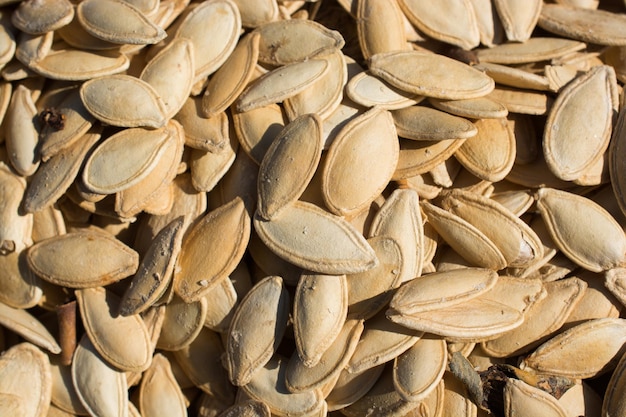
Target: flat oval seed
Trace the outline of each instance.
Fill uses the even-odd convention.
[[[464,143],[454,154],[456,158],[466,169],[479,178],[491,182],[497,182],[503,180],[511,170],[515,161],[515,137],[513,133],[505,119],[480,119],[474,124],[477,129],[478,134]]]
[[[174,117],[184,128],[185,138],[185,145],[192,148],[215,153],[219,153],[227,148],[229,134],[228,133],[228,118],[225,112],[221,112],[213,117],[206,118],[201,116],[200,103],[200,99],[195,97],[188,97],[180,110]]]
[[[315,114],[307,114],[297,118],[286,126],[274,140],[264,156],[259,169],[258,180],[258,202],[257,211],[260,216],[268,220],[280,215],[282,209],[299,198],[302,194],[315,173],[322,154],[321,119]]]
[[[89,337],[95,348],[108,363],[116,368],[124,371],[137,372],[143,371],[149,367],[153,351],[147,329],[142,319],[137,315],[124,317],[117,315],[120,300],[117,296],[101,287],[76,290],[75,292],[81,314],[82,321]]]
[[[400,138],[400,150],[398,163],[392,179],[397,180],[406,179],[429,172],[452,156],[463,144],[466,139],[449,139],[437,141],[422,141],[408,140]]]
[[[539,18],[543,3],[539,0],[533,0],[522,3],[511,0],[495,0],[494,5],[497,11],[509,41],[525,42],[529,39]]]
[[[399,148],[395,126],[391,114],[384,109],[374,108],[350,121],[339,133],[328,150],[322,175],[322,189],[323,197],[327,207],[335,214],[349,217],[359,212],[371,203],[382,191],[391,179],[397,164],[399,153]],[[355,174],[366,171],[369,174],[365,177]],[[350,177],[350,181],[345,180]]]
[[[159,130],[139,128],[125,129],[103,141],[91,154],[85,164],[82,177],[83,183],[89,191],[101,194],[111,194],[130,187],[148,176],[158,163],[167,147],[168,141],[173,141],[171,128],[167,127]]]
[[[600,206],[587,198],[563,191],[547,188],[541,188],[537,194],[537,206],[553,240],[565,255],[577,264],[593,272],[600,272],[624,264],[626,249],[626,237],[622,228],[611,215]]]
[[[626,350],[626,320],[617,318],[604,318],[586,321],[550,339],[540,346],[529,356],[523,360],[521,368],[570,378],[591,378],[613,369],[619,359]]]
[[[23,177],[14,173],[3,162],[0,166],[0,194],[2,198],[0,205],[0,255],[7,255],[13,252],[19,253],[28,247],[32,245],[33,216],[29,213],[21,213],[20,207],[21,201],[24,197],[25,181]]]
[[[225,278],[217,285],[205,295],[208,309],[205,319],[204,326],[217,332],[223,333],[227,332],[229,326],[238,303],[238,295],[233,283],[233,279],[229,278]]]
[[[116,0],[85,0],[78,5],[76,12],[77,18],[87,32],[97,38],[119,44],[135,44],[140,45],[157,43],[166,37],[165,31],[150,21],[139,9],[127,2]]]
[[[418,29],[433,38],[451,44],[456,45],[464,49],[472,49],[478,45],[480,41],[480,37],[479,30],[473,7],[469,0],[449,0],[435,4],[430,4],[416,0],[399,0],[399,4],[411,23],[415,25]],[[445,14],[446,18],[442,18]]]
[[[355,351],[350,360],[346,368],[349,373],[360,373],[366,370],[385,363],[391,360],[409,349],[422,337],[423,333],[400,326],[392,322],[383,314],[378,314],[368,322]]]
[[[181,298],[174,295],[171,301],[166,305],[162,327],[155,347],[159,349],[170,351],[176,351],[184,348],[194,341],[198,335],[202,330],[207,311],[207,300],[204,298],[194,302],[185,302]]]
[[[159,97],[163,100],[166,118],[171,118],[179,111],[189,96],[192,88],[194,71],[194,59],[193,45],[189,40],[182,38],[176,38],[171,42],[149,61],[143,69],[139,78],[153,87]]]
[[[428,107],[420,106],[412,106],[401,109],[392,112],[394,122],[399,136],[407,139],[435,141],[449,139],[460,139],[469,138],[474,136],[479,132],[474,125],[468,120],[445,113]]]
[[[348,304],[348,287],[345,275],[336,276],[304,273],[299,279],[293,303],[293,329],[297,352],[303,365],[309,367],[315,366],[340,333],[346,319]]]
[[[357,2],[356,17],[358,37],[362,52],[365,60],[376,54],[398,50],[407,49],[407,41],[403,26],[403,17],[401,9],[396,1],[374,0],[365,0]]]
[[[602,409],[602,416],[618,416],[626,414],[626,404],[624,394],[626,391],[626,354],[624,354],[617,365],[609,381],[604,398]]]
[[[491,270],[478,268],[465,268],[456,270],[432,273],[406,283],[396,291],[390,303],[389,308],[400,313],[409,314],[423,312],[456,305],[477,297],[494,287],[498,278],[497,272]]]
[[[195,149],[191,151],[190,169],[192,177],[193,186],[200,191],[211,191],[225,175],[235,161],[238,145],[237,139],[231,136],[228,145],[218,153]]]
[[[280,106],[276,104],[271,104],[243,113],[234,113],[233,117],[233,121],[237,138],[246,154],[259,166],[270,145],[286,124]]]
[[[33,316],[25,310],[11,307],[0,301],[0,324],[10,330],[14,332],[35,345],[39,346],[55,354],[61,353],[61,349],[55,339],[45,327]]]
[[[131,127],[143,126],[157,128],[164,126],[167,120],[167,111],[161,98],[149,84],[137,78],[127,75],[114,75],[95,79],[85,82],[81,87],[80,92],[83,103],[89,112],[100,121],[114,126]]]
[[[323,59],[316,59],[308,61],[293,63],[278,68],[265,74],[253,82],[239,97],[236,103],[237,112],[244,112],[252,110],[271,104],[280,102],[301,92],[312,84],[317,79],[328,71],[328,61]]]
[[[351,274],[346,277],[348,286],[348,311],[351,318],[369,319],[378,313],[390,300],[393,295],[392,290],[400,285],[403,273],[404,263],[401,249],[396,240],[383,235],[368,239],[368,243],[373,247],[380,264],[371,270],[356,274]]]
[[[255,230],[264,243],[277,255],[293,264],[315,272],[337,275],[360,272],[373,268],[378,264],[374,251],[367,243],[361,234],[342,218],[331,214],[310,203],[297,201],[284,209],[280,217],[272,221],[264,221],[259,216],[255,216],[254,221]],[[327,244],[333,241],[333,247]]]
[[[78,397],[72,381],[71,366],[67,365],[61,365],[55,357],[51,363],[52,390],[51,397],[51,404],[69,413],[73,413],[75,415],[87,415],[88,413]]]
[[[317,364],[313,366],[308,366],[302,362],[297,352],[294,352],[287,366],[285,383],[287,388],[292,392],[304,392],[320,388],[326,383],[333,380],[338,375],[348,362],[356,347],[364,327],[362,320],[346,320],[341,330],[333,342],[323,354]]]
[[[587,47],[584,43],[568,39],[558,38],[533,37],[525,42],[521,43],[514,42],[501,44],[494,47],[481,49],[477,51],[479,61],[484,62],[491,62],[501,64],[521,64],[553,59],[578,51]]]
[[[436,54],[413,51],[398,51],[376,55],[370,59],[370,72],[406,92],[432,97],[446,99],[465,99],[481,97],[492,91],[495,85],[493,80],[481,72],[455,60]]]
[[[550,32],[569,38],[591,43],[602,45],[626,45],[626,32],[623,27],[626,25],[626,16],[618,13],[614,13],[604,10],[591,10],[556,4],[548,4],[542,8],[538,23],[541,28]]]
[[[390,110],[402,108],[417,104],[423,100],[423,97],[405,93],[382,80],[364,71],[352,77],[346,86],[346,95],[356,103],[369,107],[378,106]]]
[[[547,120],[543,141],[544,157],[552,172],[561,179],[568,181],[577,179],[596,161],[601,158],[609,145],[613,116],[617,111],[618,103],[617,84],[612,66],[597,66],[568,84],[560,93],[553,105]]]
[[[5,254],[0,257],[0,275],[4,277],[0,283],[0,302],[4,303],[14,308],[30,308],[36,305],[42,299],[42,280],[33,273],[28,266],[26,256],[26,251],[14,252]]]
[[[174,36],[190,39],[193,44],[195,68],[195,80],[203,79],[210,74],[216,71],[226,60],[236,47],[241,28],[241,18],[235,2],[228,0],[214,0],[202,3],[187,14],[176,31]]]
[[[484,62],[473,66],[475,68],[485,72],[488,75],[498,84],[499,84],[521,88],[545,91],[551,89],[549,80],[546,76],[535,74],[525,70],[508,66],[492,63]]]
[[[52,283],[72,288],[85,288],[99,286],[104,286],[133,274],[137,270],[139,258],[137,253],[107,233],[90,231],[80,231],[54,237],[38,242],[28,250],[28,265],[37,275]]]
[[[553,396],[542,390],[527,384],[520,380],[512,378],[507,378],[504,390],[504,410],[505,416],[510,417],[518,415],[539,415],[547,417],[566,417],[567,415],[565,411]]]
[[[273,0],[268,0],[258,1],[254,3],[250,3],[245,0],[234,0],[238,8],[241,15],[242,25],[245,27],[255,28],[269,22],[278,20],[279,16],[279,8],[277,2]]]
[[[247,401],[238,403],[230,407],[222,412],[221,417],[271,417],[271,412],[268,406],[264,403],[260,401],[252,400]]]
[[[256,374],[266,365],[278,347],[286,328],[289,311],[289,296],[280,277],[271,276],[262,280],[251,289],[242,300],[234,315],[227,334],[226,361],[230,379],[233,384],[239,386],[244,386],[254,379]]]
[[[407,401],[423,401],[432,391],[436,389],[443,376],[445,370],[448,363],[447,344],[443,339],[428,335],[421,338],[409,349],[394,359],[393,376],[394,385],[402,397]],[[414,371],[419,368],[419,372]]]
[[[5,351],[0,358],[0,393],[16,396],[20,401],[22,413],[20,416],[29,416],[38,417],[46,415],[50,405],[52,382],[50,364],[48,356],[30,343],[20,343]]]
[[[90,51],[70,48],[62,42],[57,45],[53,44],[53,49],[41,60],[30,63],[30,69],[43,76],[53,79],[73,81],[81,81],[122,72],[129,68],[130,62],[128,57],[116,50],[110,51]]]
[[[128,417],[128,404],[127,381],[124,373],[113,368],[98,354],[88,337],[84,335],[76,349],[72,363],[72,379],[79,399],[90,414],[105,417]]]
[[[184,217],[181,216],[169,224],[157,234],[140,264],[137,271],[125,293],[120,303],[119,311],[122,316],[127,316],[143,312],[162,295],[171,281],[175,263],[181,247],[184,230]]]
[[[220,68],[210,79],[205,91],[202,101],[202,111],[204,116],[209,118],[213,117],[227,109],[237,98],[241,93],[253,75],[257,62],[259,51],[260,34],[254,32],[243,38],[229,57]]]
[[[263,402],[268,405],[272,413],[280,417],[297,417],[314,416],[323,406],[323,399],[320,390],[310,390],[299,393],[290,393],[285,385],[285,375],[288,361],[285,358],[275,355],[269,362],[256,373],[250,382],[242,387],[245,393],[255,400]]]
[[[176,380],[169,362],[166,357],[161,354],[154,355],[151,365],[142,376],[142,381],[139,390],[139,408],[143,417],[156,417],[164,414],[173,417],[187,417],[187,412],[185,398]]]
[[[14,169],[21,175],[26,177],[31,175],[37,170],[40,160],[40,156],[38,148],[38,138],[37,129],[34,123],[37,114],[37,110],[34,103],[29,89],[20,83],[13,92],[10,104],[7,111],[5,123],[6,145],[10,162]]]
[[[474,119],[493,118],[502,118],[508,116],[508,111],[505,106],[500,103],[489,99],[485,97],[462,100],[449,100],[429,99],[429,103],[435,108],[457,116]]]
[[[266,64],[275,65],[284,65],[307,60],[319,55],[324,55],[334,50],[343,48],[345,41],[339,32],[328,29],[315,21],[303,19],[293,19],[267,23],[254,30],[262,35],[259,46],[259,61]]]
[[[67,0],[46,0],[42,1],[35,1],[21,2],[17,9],[12,13],[11,21],[15,27],[24,32],[35,35],[39,35],[56,30],[70,23],[74,16],[74,9],[71,2]]]
[[[195,301],[201,298],[214,285],[233,271],[243,255],[250,236],[250,221],[242,199],[238,197],[209,213],[196,223],[183,241],[181,253],[177,261],[174,277],[174,289],[187,302]]]

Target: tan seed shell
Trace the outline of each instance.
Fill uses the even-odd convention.
[[[508,305],[482,297],[478,297],[460,304],[424,312],[412,314],[403,314],[389,311],[386,316],[395,323],[413,330],[436,334],[453,340],[468,341],[481,341],[496,337],[523,324],[524,316],[519,310]],[[468,311],[472,312],[472,316],[468,318]]]
[[[494,270],[499,270],[505,267],[507,263],[502,253],[489,238],[469,223],[461,218],[437,207],[429,203],[422,202],[421,206],[425,213],[428,221],[442,238],[459,254],[473,265]]]
[[[126,317],[117,315],[120,301],[119,297],[101,287],[75,290],[75,292],[81,314],[82,322],[91,341],[98,352],[109,364],[120,370],[134,372],[141,372],[149,367],[152,356],[152,348],[146,326],[138,314]]]
[[[583,296],[587,287],[585,282],[577,278],[570,278],[544,284],[548,295],[532,305],[525,315],[525,321],[520,327],[504,334],[500,337],[486,342],[482,344],[483,350],[493,357],[507,357],[522,354],[543,342],[551,334],[558,330]]]
[[[33,273],[28,266],[26,256],[27,251],[16,252],[8,253],[0,257],[0,274],[3,278],[0,282],[0,302],[4,303],[14,308],[30,308],[36,305],[42,299],[42,280]]]
[[[566,417],[567,415],[565,411],[554,397],[541,389],[531,386],[520,380],[512,378],[507,378],[504,390],[504,412],[506,417],[510,417],[518,415],[539,415],[547,417]]]
[[[98,354],[88,337],[84,335],[76,349],[72,363],[72,378],[78,397],[90,414],[105,417],[128,417],[128,404],[127,381],[124,373],[113,368]]]
[[[279,20],[279,10],[278,3],[274,0],[268,0],[258,1],[254,3],[250,3],[245,0],[234,0],[238,8],[241,15],[242,25],[245,27],[255,28],[271,21]]]
[[[304,273],[299,279],[293,303],[293,329],[297,353],[303,365],[309,367],[317,365],[322,356],[335,340],[342,329],[346,318],[348,306],[348,287],[345,275],[336,276]]]
[[[350,373],[344,368],[340,373],[331,391],[325,399],[328,405],[328,411],[334,411],[342,409],[350,405],[366,394],[373,386],[379,378],[385,367],[384,363],[376,367],[368,369],[360,373]]]
[[[30,35],[23,33],[20,34],[17,46],[15,53],[15,57],[26,66],[29,66],[31,62],[34,62],[43,59],[51,50],[53,42],[53,32],[48,32],[42,35]]]
[[[501,64],[520,64],[529,63],[557,58],[580,50],[587,47],[584,43],[568,39],[558,38],[534,37],[522,43],[511,42],[498,45],[492,48],[481,49],[477,51],[478,58],[480,62],[489,62]]]
[[[346,93],[350,99],[357,103],[367,107],[379,106],[388,110],[392,110],[407,107],[417,104],[423,100],[422,96],[408,94],[394,87],[382,80],[364,71],[352,77],[346,86]]]
[[[270,220],[280,215],[282,209],[298,199],[302,194],[316,171],[322,154],[321,119],[315,114],[307,114],[297,118],[285,126],[274,140],[264,156],[259,169],[258,180],[258,198],[257,213],[265,219]]]
[[[396,291],[390,303],[389,308],[399,313],[410,314],[424,312],[457,305],[477,297],[494,287],[498,279],[497,273],[491,270],[478,268],[464,268],[462,269],[432,273],[406,283]]]
[[[485,97],[462,100],[447,100],[429,99],[429,103],[435,108],[457,116],[474,119],[493,118],[502,118],[507,116],[508,111],[504,105]]]
[[[74,288],[86,288],[98,286],[104,286],[133,274],[137,270],[139,261],[137,253],[107,233],[98,231],[78,231],[50,238],[37,243],[29,249],[27,258],[29,266],[37,275],[54,284]]]
[[[322,355],[318,363],[311,367],[302,362],[297,352],[294,353],[288,363],[285,375],[286,379],[285,384],[288,390],[292,392],[304,392],[320,388],[325,384],[335,379],[348,362],[353,354],[364,328],[363,324],[363,320],[346,320],[334,341]]]
[[[278,219],[271,221],[265,221],[256,215],[254,219],[254,227],[261,240],[275,253],[282,258],[298,266],[315,272],[338,275],[361,272],[375,267],[378,263],[375,253],[362,236],[347,222],[342,218],[331,214],[310,203],[297,201],[291,205],[286,207]],[[334,242],[333,247],[329,246],[327,242]]]
[[[272,414],[281,417],[295,417],[316,416],[319,411],[324,407],[324,402],[320,390],[310,390],[299,393],[290,393],[285,385],[285,376],[288,361],[284,358],[276,355],[271,358],[269,362],[256,373],[250,382],[242,387],[245,393],[254,400],[261,401],[268,405]]]
[[[444,99],[465,99],[481,97],[492,91],[495,85],[492,79],[479,71],[452,59],[436,54],[414,51],[397,51],[373,56],[370,60],[370,72],[386,81],[392,85],[409,93]]]
[[[51,367],[52,386],[51,399],[51,405],[55,406],[73,415],[88,415],[87,411],[79,399],[73,384],[70,365],[61,365],[58,360],[52,358]]]
[[[544,157],[552,172],[558,177],[567,181],[577,179],[595,163],[604,153],[608,147],[611,134],[613,116],[617,111],[618,103],[617,84],[612,66],[597,66],[573,81],[562,90],[553,105],[547,120],[543,141]],[[590,119],[594,123],[586,123]]]
[[[448,363],[448,355],[447,344],[443,339],[429,335],[421,338],[409,349],[394,359],[393,376],[394,385],[401,396],[407,401],[422,401],[432,392],[436,389],[442,379]],[[419,372],[414,371],[419,368]]]
[[[172,41],[148,62],[142,71],[139,78],[140,79],[153,87],[158,96],[162,99],[165,109],[165,117],[168,119],[174,116],[180,110],[190,94],[192,87],[194,71],[194,56],[193,45],[189,40],[182,38],[177,38]]]
[[[539,18],[543,3],[541,0],[534,0],[521,3],[514,0],[495,0],[494,4],[508,40],[511,41],[523,42],[529,39]]]
[[[23,32],[35,35],[42,34],[56,30],[70,22],[74,16],[74,10],[70,1],[66,0],[48,0],[44,1],[36,1],[22,2],[14,11],[11,16],[11,21],[15,27]]]
[[[119,311],[122,316],[127,316],[140,313],[146,309],[161,296],[171,281],[175,262],[181,247],[183,233],[184,217],[179,217],[159,232],[142,260],[137,272],[133,278],[120,303]]]
[[[498,248],[505,258],[509,266],[516,267],[523,267],[544,256],[542,241],[529,226],[499,204],[492,200],[473,193],[463,191],[459,189],[451,192],[442,200],[442,207],[461,217],[485,234]]]
[[[303,91],[293,96],[286,99],[283,104],[287,116],[289,120],[293,120],[299,116],[310,113],[316,113],[323,120],[327,118],[339,105],[343,98],[344,87],[348,78],[346,60],[343,54],[339,49],[329,54],[321,57],[328,62],[328,70]]]
[[[626,320],[617,318],[606,318],[587,321],[557,335],[544,343],[522,362],[521,368],[570,378],[590,378],[613,369],[619,359],[626,350]]]
[[[271,412],[268,406],[264,402],[253,400],[246,400],[248,401],[236,403],[222,412],[221,417],[271,417]]]
[[[190,39],[193,45],[195,68],[195,81],[202,79],[214,72],[223,64],[236,47],[241,28],[241,18],[236,4],[231,0],[211,0],[202,3],[185,16],[174,36]]]
[[[254,379],[256,374],[266,365],[278,347],[286,328],[289,311],[289,296],[280,277],[271,276],[262,280],[251,289],[242,300],[234,315],[229,328],[226,349],[226,361],[230,379],[233,384],[239,386],[244,386]]]
[[[498,86],[486,97],[502,104],[508,109],[509,113],[517,113],[533,115],[542,115],[547,114],[551,107],[553,102],[551,96],[531,90],[522,90]]]
[[[236,102],[236,108],[238,112],[244,112],[252,110],[271,104],[280,102],[301,92],[311,85],[317,79],[328,71],[328,61],[323,59],[314,59],[309,61],[290,64],[280,67],[265,74],[249,85],[239,97]]]
[[[216,332],[225,333],[227,332],[238,302],[238,295],[231,278],[225,278],[218,284],[211,289],[205,296],[207,300],[207,314],[205,318],[204,326]]]
[[[167,110],[161,98],[151,85],[137,78],[127,75],[114,75],[95,79],[85,82],[81,87],[80,92],[83,103],[89,112],[100,121],[114,126],[131,127],[143,126],[157,128],[164,126],[167,120]]]
[[[602,45],[626,45],[626,32],[624,29],[626,22],[626,18],[623,14],[615,13],[604,10],[595,10],[578,8],[564,5],[554,4],[548,4],[542,8],[538,23],[541,28],[553,33],[569,38],[591,43]]]
[[[0,163],[0,195],[2,195],[2,200],[0,204],[0,255],[6,255],[12,252],[20,253],[26,248],[32,245],[33,216],[29,213],[23,213],[20,209],[21,200],[23,199],[26,182],[22,176],[16,174],[7,166],[3,163]]]
[[[77,18],[74,18],[70,23],[60,28],[54,32],[61,39],[71,46],[75,48],[89,50],[99,50],[116,49],[120,47],[120,45],[97,38],[87,32]]]
[[[412,330],[396,324],[387,319],[384,314],[379,314],[369,320],[357,346],[346,368],[349,373],[360,373],[366,370],[388,362],[412,347],[422,336],[423,332]]]
[[[220,68],[210,79],[202,99],[202,112],[204,116],[209,118],[214,117],[225,110],[236,100],[250,80],[256,67],[259,51],[260,36],[256,31],[242,39],[229,57]]]
[[[165,31],[153,23],[138,9],[130,3],[118,0],[86,0],[77,5],[76,15],[85,30],[94,37],[114,43],[123,44],[135,44],[140,45],[157,43],[166,37]]]
[[[214,188],[227,172],[235,161],[237,151],[239,144],[235,137],[231,136],[227,145],[219,153],[215,153],[208,151],[193,149],[191,152],[189,164],[192,178],[192,183],[195,188],[200,191],[210,191]]]
[[[185,145],[191,148],[216,153],[220,153],[228,147],[228,140],[231,135],[228,131],[228,118],[225,112],[219,113],[213,117],[207,118],[201,116],[201,99],[196,97],[188,97],[180,110],[174,117],[184,128],[185,138]]]
[[[76,81],[88,80],[97,77],[107,76],[125,71],[130,66],[130,61],[128,57],[116,50],[108,51],[90,51],[78,49],[73,49],[61,42],[57,45],[53,45],[53,49],[48,53],[44,59],[31,63],[29,68],[39,74],[48,78],[61,80]]]
[[[176,351],[184,348],[194,341],[200,332],[202,331],[207,311],[207,299],[201,298],[197,301],[187,302],[175,295],[172,299],[165,307],[165,312],[162,326],[156,346],[159,349],[170,351]]]
[[[587,198],[563,191],[547,188],[538,190],[537,197],[537,206],[553,240],[565,255],[577,264],[593,272],[600,272],[622,264],[626,253],[626,237],[622,228],[609,213],[600,206]]]
[[[249,240],[250,232],[250,221],[242,199],[238,197],[206,215],[194,225],[183,241],[181,253],[177,261],[174,277],[174,289],[187,302],[195,301],[201,298],[210,288],[232,272],[241,259]]]
[[[624,354],[617,365],[609,381],[602,406],[602,416],[611,416],[609,417],[624,415],[626,412],[626,404],[624,394],[626,387],[626,372],[626,354]]]
[[[374,108],[357,117],[344,126],[335,139],[329,149],[323,170],[322,185],[322,193],[327,207],[335,214],[349,217],[361,211],[373,201],[382,191],[391,179],[397,164],[399,155],[399,148],[395,126],[391,115],[386,109]],[[368,171],[366,178],[353,174]],[[346,182],[345,178],[352,178]]]
[[[17,397],[23,413],[19,416],[43,417],[47,414],[50,404],[52,384],[50,365],[48,356],[30,343],[21,343],[15,345],[3,352],[0,358],[0,392]]]
[[[383,235],[368,239],[368,243],[374,250],[379,261],[379,265],[371,270],[356,274],[351,274],[347,276],[348,291],[347,295],[349,303],[348,310],[349,317],[367,320],[377,314],[390,300],[393,295],[392,290],[400,285],[403,274],[404,262],[402,249],[395,239]]]
[[[17,173],[25,177],[33,174],[37,169],[39,165],[40,157],[38,146],[39,139],[37,131],[37,127],[34,122],[38,113],[32,98],[30,90],[24,85],[20,84],[14,89],[7,113],[5,123],[6,145],[10,162]]]
[[[485,72],[488,75],[498,84],[506,85],[519,88],[546,91],[551,90],[549,80],[546,76],[532,73],[523,69],[493,63],[485,62],[473,66],[475,68]]]
[[[461,147],[466,139],[449,139],[437,141],[422,141],[408,140],[400,138],[400,150],[398,163],[392,179],[397,180],[408,179],[428,172],[432,170],[437,166],[443,163]]]
[[[276,104],[271,104],[246,112],[233,114],[233,121],[237,138],[246,154],[259,166],[270,145],[286,124],[280,106]]]
[[[399,4],[402,9],[412,24],[429,36],[440,41],[459,46],[464,49],[472,49],[478,45],[480,41],[479,29],[472,4],[469,0],[449,0],[435,4],[430,4],[416,0],[398,0]],[[445,19],[440,18],[445,15]]]
[[[166,357],[161,354],[154,355],[151,365],[142,376],[142,380],[139,389],[139,408],[143,417],[156,417],[163,414],[173,417],[187,417],[187,408],[185,402],[185,398],[181,389],[176,380],[169,362]]]
[[[14,308],[4,303],[0,302],[0,324],[6,328],[14,332],[30,342],[47,350],[55,354],[61,353],[61,349],[55,339],[40,321],[39,321],[26,310]]]
[[[169,126],[158,130],[139,128],[126,129],[108,138],[96,147],[87,160],[83,169],[83,183],[89,191],[101,194],[110,194],[121,191],[138,183],[146,177],[155,168],[167,147],[169,141],[173,141],[173,128]]]
[[[364,59],[368,59],[375,54],[408,49],[407,41],[403,25],[403,17],[402,12],[396,0],[363,0],[357,2],[356,17],[358,39]]]
[[[399,136],[407,139],[435,141],[449,139],[463,139],[475,136],[478,132],[474,124],[467,120],[444,112],[427,107],[421,106],[412,106],[401,109],[392,112],[394,122]]]
[[[77,88],[71,90],[65,98],[54,108],[64,116],[64,129],[58,130],[46,124],[42,129],[40,136],[40,150],[43,162],[49,159],[53,156],[66,149],[79,140],[91,127],[95,119],[87,110],[83,104],[79,93],[79,89]]]
[[[255,30],[261,34],[261,40],[259,46],[259,61],[265,64],[276,65],[284,65],[307,60],[320,55],[324,55],[334,50],[343,48],[345,41],[339,32],[331,30],[312,20],[300,19],[292,19],[290,20],[281,20],[264,24]]]
[[[87,154],[97,142],[100,138],[100,134],[93,132],[84,135],[71,145],[42,164],[32,177],[25,194],[22,203],[22,207],[27,213],[31,213],[39,211],[51,206],[68,190],[72,183],[76,178]]]
[[[194,340],[186,346],[173,352],[173,355],[185,374],[193,383],[197,387],[205,393],[228,404],[232,404],[235,398],[234,389],[228,379],[228,374],[221,362],[221,357],[224,353],[224,348],[219,334],[212,331],[206,328],[203,328]]]

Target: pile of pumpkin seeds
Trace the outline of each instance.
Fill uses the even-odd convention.
[[[0,207],[0,416],[176,417],[472,416],[626,416],[626,96],[626,2],[617,0],[205,0],[0,0]]]

